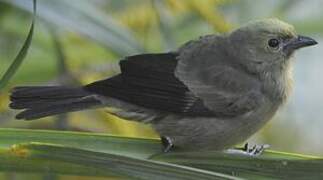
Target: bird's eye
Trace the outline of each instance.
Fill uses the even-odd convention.
[[[279,44],[279,40],[277,39],[270,39],[268,42],[268,44],[269,46],[274,48],[278,46]]]

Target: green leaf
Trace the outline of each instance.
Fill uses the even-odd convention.
[[[214,172],[227,174],[249,179],[286,179],[290,178],[294,179],[307,177],[305,178],[319,179],[323,178],[323,159],[319,157],[310,156],[272,151],[266,151],[263,155],[255,157],[213,151],[201,152],[181,152],[161,153],[161,148],[160,141],[156,139],[130,138],[124,137],[119,137],[101,134],[60,131],[34,130],[4,129],[0,129],[0,149],[7,149],[15,144],[35,142],[58,144],[62,146],[66,146],[73,149],[77,149],[100,153],[105,153],[111,155],[122,156],[122,158],[132,158],[144,160],[150,159],[150,160],[162,162],[201,169]],[[10,162],[13,169],[20,165],[18,160]],[[64,161],[61,158],[60,163],[75,163],[76,162]],[[67,170],[70,174],[75,166],[71,166],[71,170]],[[44,161],[39,161],[40,164],[47,165]],[[56,156],[53,152],[47,156]],[[4,154],[3,157],[4,158],[9,154]],[[0,163],[4,161],[0,159]]]
[[[58,131],[42,130],[32,130],[14,129],[0,128],[0,148],[7,148],[15,144],[34,142],[39,142],[64,145],[72,147],[102,152],[117,154],[131,157],[142,158],[147,158],[154,154],[161,153],[162,148],[159,140],[155,139],[147,139],[113,136],[105,134],[90,133],[78,132]]]
[[[36,13],[36,0],[33,0],[33,17],[31,26],[27,37],[21,49],[11,65],[10,65],[8,69],[4,74],[1,80],[0,81],[0,90],[4,88],[8,83],[10,79],[11,79],[18,69],[22,63],[25,58],[27,54],[32,41],[34,29],[34,25]]]
[[[162,154],[153,158],[153,159],[167,162],[177,164],[198,168],[216,172],[219,172],[249,179],[251,178],[284,179],[303,179],[307,178],[312,179],[314,178],[319,179],[323,179],[323,159],[318,157],[308,156],[286,153],[271,151],[269,151],[258,157],[216,152],[200,152],[174,153]]]
[[[17,172],[22,171],[48,173],[73,174],[76,175],[115,176],[124,177],[134,179],[141,179],[145,180],[155,179],[184,180],[231,179],[241,179],[219,173],[212,172],[189,167],[166,163],[134,158],[111,154],[91,151],[68,147],[59,145],[36,143],[14,145],[9,151],[0,153],[0,158],[1,162],[0,166],[0,170],[8,170]]]

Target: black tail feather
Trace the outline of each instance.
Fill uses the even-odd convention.
[[[70,112],[78,111],[80,110],[94,108],[99,106],[100,104],[98,100],[92,97],[88,97],[88,98],[75,99],[75,101],[73,102],[67,102],[60,104],[51,104],[47,106],[39,107],[35,108],[27,109],[23,111],[16,116],[17,119],[20,119],[31,120],[54,115]]]
[[[50,99],[42,99],[28,98],[25,98],[21,99],[16,99],[12,100],[12,101],[9,105],[10,108],[13,109],[28,109],[33,108],[33,109],[49,105],[59,104],[63,104],[68,102],[69,99],[56,99],[58,100]]]
[[[56,98],[62,99],[67,98],[82,97],[87,95],[90,94],[82,89],[82,88],[78,87],[74,87],[54,86],[29,86],[31,87],[26,86],[22,86],[20,87],[16,87],[12,90],[10,98],[12,100],[24,98],[29,98],[50,99],[58,99]]]
[[[15,117],[18,119],[23,119],[30,120],[44,117],[53,115],[86,109],[90,108],[94,108],[100,106],[100,101],[92,94],[84,90],[80,87],[49,86],[32,86],[28,87],[17,87],[13,89],[10,98],[11,102],[9,106],[13,109],[25,109]]]

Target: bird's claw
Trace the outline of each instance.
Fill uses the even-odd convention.
[[[247,142],[242,149],[230,149],[226,151],[227,153],[234,154],[239,154],[251,156],[257,156],[261,155],[264,150],[269,148],[271,146],[267,144],[259,145],[250,146]]]
[[[253,156],[257,156],[261,154],[262,154],[262,153],[264,150],[269,148],[271,146],[268,144],[257,145],[251,146],[247,143],[244,146],[243,151],[247,154]]]
[[[170,138],[166,136],[162,136],[161,139],[161,140],[163,147],[163,152],[166,153],[170,151],[174,146],[174,144],[173,144],[171,139]]]

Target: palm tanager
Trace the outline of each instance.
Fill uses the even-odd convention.
[[[227,34],[203,36],[196,40],[189,41],[176,50],[171,52],[154,54],[143,54],[126,57],[119,63],[121,74],[80,87],[60,86],[26,86],[16,87],[12,90],[10,108],[24,110],[15,117],[19,119],[31,120],[58,114],[95,108],[110,107],[110,113],[126,119],[151,124],[160,135],[166,151],[173,147],[185,150],[223,150],[244,141],[270,120],[289,95],[292,87],[292,63],[295,50],[317,44],[312,38],[297,35],[293,26],[276,19],[264,19],[250,22],[243,26]]]

